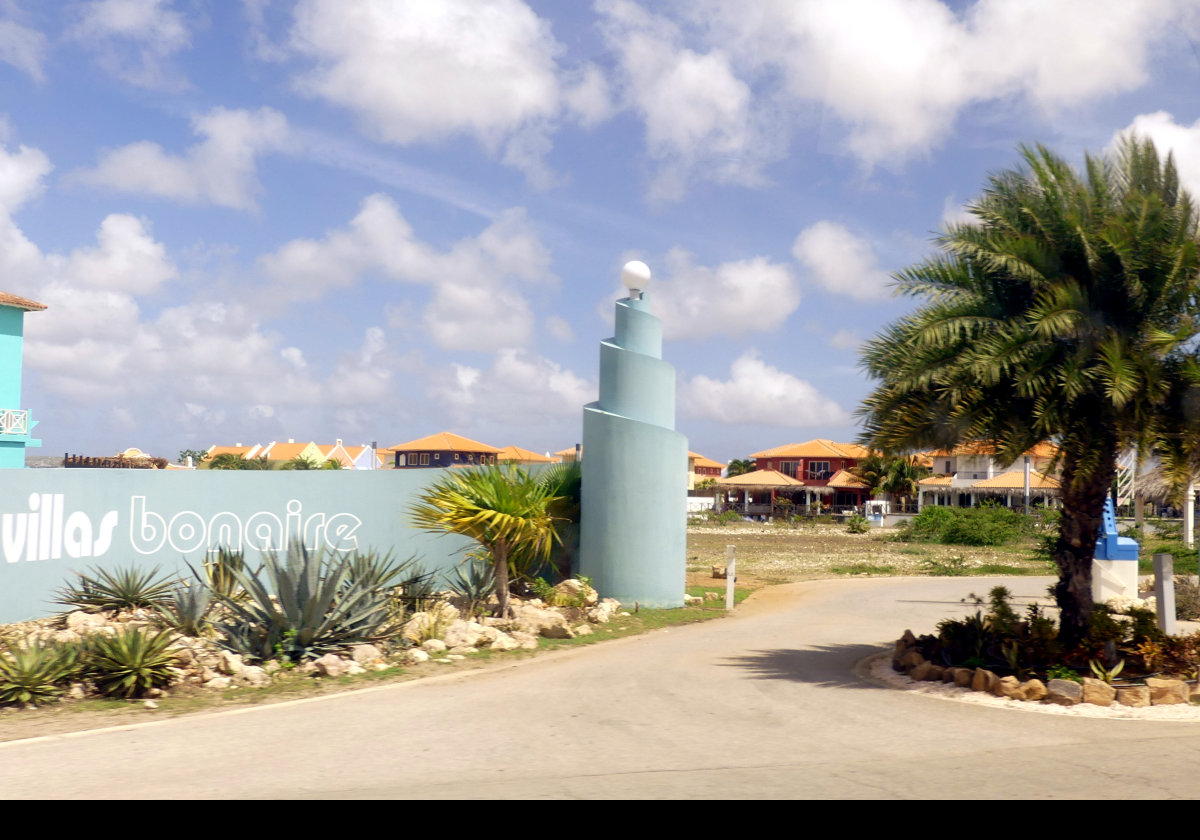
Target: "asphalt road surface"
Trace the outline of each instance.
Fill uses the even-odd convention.
[[[880,578],[806,582],[761,591],[730,618],[539,657],[510,666],[381,687],[343,695],[0,745],[0,789],[5,798],[605,798],[1193,798],[1200,794],[1200,724],[1072,718],[976,706],[886,689],[856,674],[857,663],[886,647],[906,628],[928,633],[939,618],[964,614],[960,598],[1002,582],[1019,596],[1043,594],[1048,579]]]

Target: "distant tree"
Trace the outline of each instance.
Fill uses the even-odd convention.
[[[299,455],[283,463],[279,468],[283,470],[318,470],[323,469],[323,462],[313,457],[301,455]]]
[[[726,477],[731,477],[748,473],[754,471],[755,467],[755,462],[751,459],[734,459],[729,462],[726,469]]]
[[[207,452],[198,450],[189,449],[185,449],[180,451],[178,459],[178,463],[185,464],[190,456],[194,464],[198,465],[203,462],[208,458]]]

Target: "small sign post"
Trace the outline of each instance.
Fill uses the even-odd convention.
[[[735,549],[735,545],[727,545],[725,607],[727,611],[733,611],[734,605],[736,572]]]

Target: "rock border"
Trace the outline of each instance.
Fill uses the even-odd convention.
[[[946,668],[927,661],[917,647],[917,639],[910,629],[896,641],[891,654],[881,654],[871,659],[870,675],[892,686],[953,699],[978,700],[985,698],[1001,705],[1037,711],[1068,712],[1087,716],[1200,721],[1200,707],[1192,703],[1200,698],[1200,686],[1176,679],[1148,678],[1144,686],[1114,686],[1094,678],[1083,678],[1082,682],[1056,679],[1044,683],[1037,679],[1022,681],[1012,676],[1001,677],[988,669]]]

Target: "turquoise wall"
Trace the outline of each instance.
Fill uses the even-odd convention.
[[[422,554],[427,568],[448,572],[472,543],[461,536],[425,534],[406,525],[406,510],[425,486],[444,475],[444,470],[259,472],[55,469],[6,472],[0,485],[0,622],[7,623],[46,615],[62,609],[52,603],[53,591],[68,581],[72,572],[97,567],[133,566],[185,573],[184,560],[198,565],[211,547],[240,545],[253,558],[261,547],[285,548],[289,537],[302,536],[309,547],[390,551],[399,559]]]
[[[6,306],[0,306],[0,409],[21,409],[22,354],[24,310]]]
[[[683,604],[686,568],[687,440],[674,429],[675,372],[671,365],[661,360],[661,322],[648,312],[644,293],[641,300],[624,299],[617,302],[615,337],[601,343],[599,400],[583,408],[583,469],[580,573],[592,577],[598,590],[606,596],[651,607],[677,607]]]

